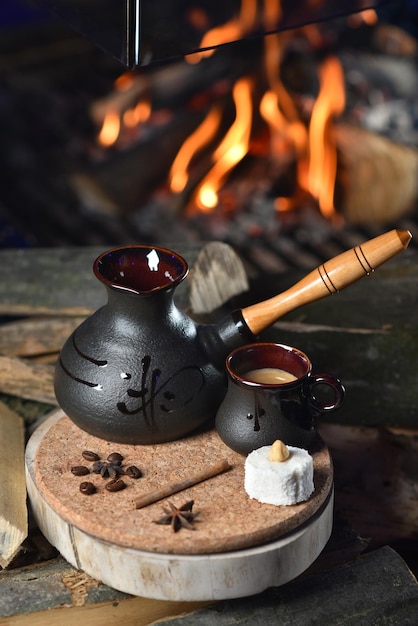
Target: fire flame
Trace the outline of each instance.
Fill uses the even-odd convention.
[[[290,96],[281,82],[277,80],[278,71],[275,66],[280,55],[272,53],[280,40],[278,36],[273,39],[268,38],[266,58],[275,59],[272,65],[267,65],[267,75],[271,77],[272,89],[266,91],[260,102],[260,113],[270,128],[272,155],[278,157],[293,151],[298,162],[298,179],[300,187],[308,191],[317,201],[322,214],[330,219],[335,213],[333,199],[337,165],[336,147],[333,135],[333,125],[335,117],[342,113],[345,105],[344,77],[341,65],[337,58],[331,57],[324,61],[319,68],[320,91],[312,110],[309,129],[302,121]],[[247,153],[249,148],[253,115],[250,79],[242,79],[234,86],[233,95],[237,117],[213,155],[213,166],[199,186],[195,189],[195,204],[202,211],[212,211],[218,204],[218,193],[228,174]],[[188,181],[187,170],[193,157],[213,136],[220,123],[220,111],[218,107],[211,111],[203,123],[183,145],[173,163],[170,174],[171,190],[177,193],[184,189]],[[279,198],[276,203],[280,210],[288,210],[293,203]]]
[[[143,99],[139,99],[132,107],[125,104],[135,98],[137,86],[135,80],[135,74],[132,72],[125,72],[118,77],[114,83],[115,91],[119,96],[113,99],[113,104],[106,109],[103,116],[103,121],[98,136],[98,143],[104,147],[109,147],[115,144],[119,139],[124,130],[129,129],[136,129],[150,118],[152,112],[150,101]]]
[[[337,168],[337,154],[334,135],[334,121],[345,108],[345,91],[343,71],[340,63],[336,57],[329,57],[319,65],[318,74],[320,87],[317,98],[313,105],[309,123],[303,120],[293,98],[279,78],[283,52],[288,41],[293,35],[288,31],[264,36],[264,69],[268,86],[260,101],[259,113],[267,125],[270,137],[270,150],[272,159],[294,158],[297,165],[299,189],[309,193],[316,201],[323,215],[330,218],[336,215],[334,204],[334,190]],[[209,212],[219,205],[218,194],[228,175],[249,151],[254,116],[253,81],[249,78],[240,78],[233,87],[232,96],[235,107],[235,119],[211,157],[211,168],[193,192],[192,202],[200,211]],[[168,178],[171,191],[178,194],[184,191],[190,183],[190,173],[195,156],[213,142],[221,126],[223,108],[218,104],[214,104],[198,127],[181,146],[172,164]],[[147,121],[151,115],[151,103],[141,100],[134,106],[125,106],[123,111],[111,107],[106,111],[98,139],[102,146],[110,146],[116,142],[124,129],[135,128]],[[254,28],[257,18],[257,0],[241,0],[240,11],[236,19],[209,32],[201,42],[201,48],[210,47],[219,42],[242,38]],[[278,23],[281,15],[281,0],[264,0],[264,28],[269,31]],[[126,73],[119,78],[115,86],[116,90],[125,93],[134,88],[132,73]],[[313,24],[300,30],[306,33],[306,39],[311,42],[320,38],[320,33]],[[292,208],[292,200],[288,198],[276,198],[276,206],[280,211]],[[189,62],[196,63],[215,51],[206,51],[187,56]],[[373,11],[366,11],[360,17],[365,21],[373,21]]]
[[[344,78],[341,65],[334,56],[326,60],[319,69],[319,75],[321,87],[312,112],[309,130],[309,142],[310,156],[308,178],[308,184],[309,190],[314,197],[318,199],[320,209],[324,216],[331,217],[335,211],[333,201],[334,187],[336,175],[337,161],[336,148],[333,133],[333,118],[342,113],[345,105],[345,99]]]
[[[99,133],[98,138],[99,143],[103,146],[108,147],[115,143],[119,135],[120,129],[120,116],[119,111],[111,110],[106,112],[102,127]]]
[[[189,63],[198,63],[204,58],[211,56],[214,52],[214,46],[232,41],[236,41],[248,34],[253,28],[256,20],[257,12],[257,0],[241,0],[240,12],[237,18],[226,23],[218,27],[209,30],[202,39],[199,45],[203,50],[187,56],[186,59]]]
[[[190,162],[197,152],[206,146],[215,134],[221,120],[221,111],[220,107],[213,107],[208,114],[200,126],[186,140],[182,145],[174,160],[170,170],[169,180],[171,190],[179,194],[187,185],[189,178],[188,169]]]
[[[148,101],[139,101],[135,107],[127,109],[124,113],[123,118],[124,125],[128,127],[133,128],[144,122],[148,120],[151,114],[151,103]]]
[[[233,96],[236,113],[235,120],[214,153],[212,159],[214,164],[196,191],[196,204],[203,211],[210,211],[218,205],[218,192],[227,175],[247,154],[249,145],[252,121],[252,105],[251,90],[252,84],[249,79],[243,78],[236,83],[233,90]]]

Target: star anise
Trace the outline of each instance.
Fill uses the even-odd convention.
[[[185,528],[189,530],[194,530],[193,522],[196,515],[197,514],[192,512],[194,501],[192,500],[185,503],[185,504],[178,508],[168,500],[168,504],[169,508],[162,507],[165,515],[159,519],[154,521],[155,524],[171,525],[173,531],[178,532],[181,528]]]
[[[100,474],[104,478],[110,477],[111,478],[116,478],[119,476],[124,475],[124,470],[121,466],[120,461],[109,461],[99,460],[94,462],[92,469],[93,473]]]

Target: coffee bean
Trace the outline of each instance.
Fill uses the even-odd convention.
[[[94,484],[90,482],[85,481],[80,484],[79,488],[81,493],[85,494],[86,495],[91,495],[95,493],[96,492],[96,488]]]
[[[76,476],[82,476],[86,475],[90,473],[90,470],[85,466],[74,466],[72,467],[71,468],[71,472]]]
[[[85,460],[90,461],[92,462],[97,461],[100,459],[99,455],[94,452],[87,450],[86,450],[82,452],[82,455]]]
[[[125,471],[125,475],[131,477],[129,478],[138,479],[143,475],[141,470],[137,467],[132,465],[132,466],[127,467]]]
[[[115,452],[110,454],[109,455],[107,458],[108,461],[115,464],[121,464],[123,460],[123,456],[119,453]]]
[[[111,492],[115,492],[123,490],[126,486],[126,483],[122,480],[118,478],[117,478],[108,482],[105,486],[106,490],[110,491]]]

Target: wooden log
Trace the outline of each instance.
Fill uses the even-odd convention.
[[[105,626],[119,621],[127,626],[144,626],[163,618],[186,613],[201,607],[205,603],[165,602],[130,596],[102,584],[83,573],[73,568],[62,557],[57,559],[31,567],[7,572],[7,576],[0,574],[0,612],[2,626],[70,626],[75,626],[85,621],[91,624]]]
[[[28,519],[26,503],[26,487],[24,457],[24,428],[23,419],[4,404],[0,402],[0,466],[1,470],[0,493],[0,566],[4,568],[10,563],[19,550],[28,533]]]
[[[253,66],[257,62],[253,55],[248,56],[237,51],[225,49],[223,53],[209,57],[199,64],[189,64],[182,61],[164,66],[155,67],[153,72],[146,73],[140,72],[128,76],[124,89],[116,89],[93,102],[90,107],[90,114],[97,128],[101,128],[106,115],[111,111],[120,113],[121,119],[126,111],[134,108],[141,102],[152,102],[152,108],[158,115],[160,110],[181,110],[187,108],[187,102],[197,94],[202,100],[219,102],[220,92],[229,93],[236,79],[249,71],[249,66]],[[146,126],[146,121],[143,125],[143,136],[146,136]],[[219,88],[213,90],[213,84]],[[150,119],[151,127],[154,121]],[[222,87],[218,85],[222,80]]]
[[[336,195],[336,203],[344,217],[352,224],[381,224],[394,223],[414,208],[418,197],[418,152],[416,148],[400,145],[386,138],[352,125],[348,126],[343,124],[335,126],[335,135],[339,158],[338,187]]]
[[[162,126],[155,126],[148,135],[146,139],[139,144],[134,144],[128,149],[115,153],[106,160],[91,164],[88,172],[76,173],[70,178],[74,191],[84,205],[99,213],[108,213],[118,215],[131,212],[141,206],[154,190],[166,180],[172,163],[180,147],[184,141],[195,129],[202,120],[202,113],[184,110]]]
[[[153,626],[213,626],[226,626],[230,624],[286,624],[290,625],[313,624],[393,624],[399,626],[415,623],[418,609],[418,586],[416,580],[401,558],[391,548],[383,548],[363,556],[353,563],[312,576],[303,576],[285,586],[272,588],[268,591],[255,597],[237,599],[218,605],[204,608],[190,615],[158,623]]]
[[[221,242],[208,242],[199,253],[192,269],[192,278],[190,286],[190,307],[192,312],[196,314],[209,313],[218,308],[233,297],[247,291],[249,287],[246,273],[242,262],[230,246]]]
[[[84,316],[73,316],[75,317],[55,318],[29,318],[7,323],[0,325],[0,354],[7,356],[19,356],[24,357],[44,355],[48,355],[59,352],[64,342],[73,331],[85,318]]]
[[[105,250],[97,247],[58,249],[32,249],[0,251],[0,264],[8,268],[7,281],[0,282],[0,314],[11,315],[87,316],[106,302],[106,293],[104,288],[94,275],[92,269],[93,261]],[[248,289],[248,284],[238,256],[228,244],[209,243],[201,245],[179,245],[167,243],[164,247],[173,248],[185,258],[190,268],[189,277],[176,289],[175,298],[177,305],[193,314],[191,295],[193,289],[193,301],[202,313],[204,308],[225,303],[230,298]],[[208,292],[211,299],[196,294],[205,294],[205,285],[208,280],[211,286]],[[216,281],[217,289],[212,288]]]
[[[0,574],[0,611],[3,626],[73,626],[85,622],[102,626],[112,626],[117,622],[130,626],[162,625],[181,626],[211,626],[215,623],[220,626],[246,621],[253,624],[282,623],[296,624],[309,623],[317,617],[317,623],[327,618],[328,623],[336,624],[348,619],[357,624],[360,610],[366,624],[378,623],[382,615],[394,624],[413,624],[418,610],[418,586],[416,580],[402,558],[392,548],[384,547],[349,563],[331,568],[326,571],[306,574],[282,587],[272,588],[256,596],[217,603],[191,603],[158,601],[128,596],[96,582],[69,566],[63,559],[8,573],[7,577]],[[80,584],[80,594],[76,593],[76,584]],[[81,603],[77,597],[84,597]]]
[[[0,251],[0,265],[7,268],[7,280],[0,281],[0,314],[12,316],[45,315],[88,315],[105,302],[105,292],[93,275],[92,266],[95,259],[104,250],[100,247],[83,248],[52,249],[30,249],[4,250]]]
[[[51,364],[38,363],[16,357],[12,357],[0,356],[0,392],[6,394],[39,402],[53,405],[57,405],[53,386],[54,366]]]

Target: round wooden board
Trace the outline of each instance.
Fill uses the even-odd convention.
[[[28,491],[35,517],[42,532],[72,565],[124,592],[158,599],[191,601],[232,598],[257,593],[269,586],[283,584],[305,570],[323,549],[332,529],[333,483],[332,463],[327,449],[320,440],[313,453],[315,492],[307,502],[287,507],[264,505],[248,498],[244,489],[244,458],[225,446],[213,430],[177,441],[153,446],[133,446],[114,444],[91,436],[78,428],[61,412],[57,412],[32,434],[26,450],[26,463]],[[169,498],[178,507],[192,498],[195,502],[193,511],[197,513],[194,532],[183,528],[175,534],[169,526],[153,524],[163,513],[164,500],[139,510],[134,507],[139,496],[170,481],[188,477],[206,465],[211,465],[226,458],[234,468]],[[91,465],[80,456],[83,450],[96,451],[104,460],[110,452],[119,451],[124,457],[124,464],[136,464],[145,474],[140,480],[126,479],[128,488],[113,494],[104,489],[106,480],[92,473],[87,478],[97,485],[97,493],[90,497],[80,494],[79,485],[85,477],[75,477],[69,469],[79,464]]]

